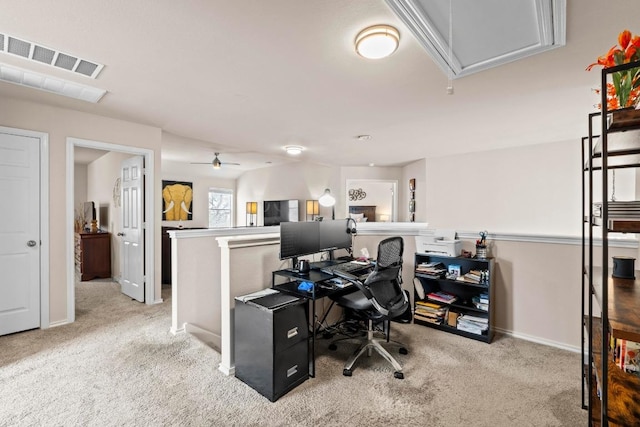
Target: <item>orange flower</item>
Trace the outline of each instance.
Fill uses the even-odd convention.
[[[640,67],[625,70],[609,74],[613,82],[607,83],[606,93],[607,99],[607,107],[609,110],[621,108],[632,107],[637,103],[640,98]],[[640,36],[632,34],[629,30],[625,29],[618,36],[618,40],[619,46],[613,46],[605,55],[598,57],[597,62],[589,65],[586,70],[590,71],[594,66],[599,65],[606,69],[615,66],[635,62],[640,60]]]
[[[621,46],[623,50],[627,48],[631,39],[631,32],[628,30],[624,30],[619,34],[618,38],[618,42],[620,46]]]

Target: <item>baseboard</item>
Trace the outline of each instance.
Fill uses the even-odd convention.
[[[170,333],[173,333],[171,334],[176,335],[187,332],[185,330],[185,325],[187,324],[183,324],[181,328],[177,328],[171,327],[170,329]]]
[[[222,363],[220,363],[218,368],[221,372],[227,376],[235,376],[235,367],[232,367],[228,368],[222,365]]]
[[[62,320],[54,322],[50,322],[48,328],[56,327],[66,325],[71,323],[67,321],[69,320],[64,319],[66,320]],[[41,328],[44,329],[48,329],[46,328]]]
[[[543,339],[538,337],[520,333],[515,332],[510,330],[506,330],[498,328],[494,328],[495,331],[516,338],[548,346],[565,350],[576,353],[581,353],[581,348],[554,341]]]
[[[184,331],[192,335],[209,347],[220,353],[221,351],[221,337],[220,335],[210,331],[189,323],[184,323]]]

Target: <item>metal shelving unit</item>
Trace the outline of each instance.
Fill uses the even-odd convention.
[[[640,315],[637,308],[640,304],[640,275],[636,271],[637,280],[611,278],[609,268],[609,232],[640,233],[640,217],[610,217],[610,204],[608,190],[608,170],[620,168],[640,167],[640,110],[628,109],[607,111],[606,92],[607,79],[610,74],[640,66],[640,61],[602,70],[601,90],[602,98],[602,113],[589,114],[589,136],[582,139],[582,163],[583,169],[582,192],[583,207],[582,216],[584,220],[582,240],[582,301],[583,407],[590,410],[589,424],[605,426],[612,425],[640,425],[640,378],[615,366],[609,340],[614,338],[640,342]],[[594,215],[594,174],[597,170],[601,177],[602,191],[600,217]],[[594,227],[600,228],[602,233],[601,268],[594,267]],[[596,134],[595,120],[600,120],[600,135]]]

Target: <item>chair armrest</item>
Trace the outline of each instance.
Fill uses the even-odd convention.
[[[360,291],[364,294],[367,299],[372,299],[373,297],[370,291],[358,278],[358,277],[348,273],[340,271],[334,271],[333,274],[356,285]]]

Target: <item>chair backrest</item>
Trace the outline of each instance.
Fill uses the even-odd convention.
[[[378,246],[377,262],[373,272],[372,272],[364,283],[364,287],[368,290],[371,296],[370,300],[375,308],[382,316],[392,319],[401,315],[407,310],[409,303],[403,290],[401,284],[402,259],[404,247],[404,242],[402,237],[397,236],[382,240]]]

